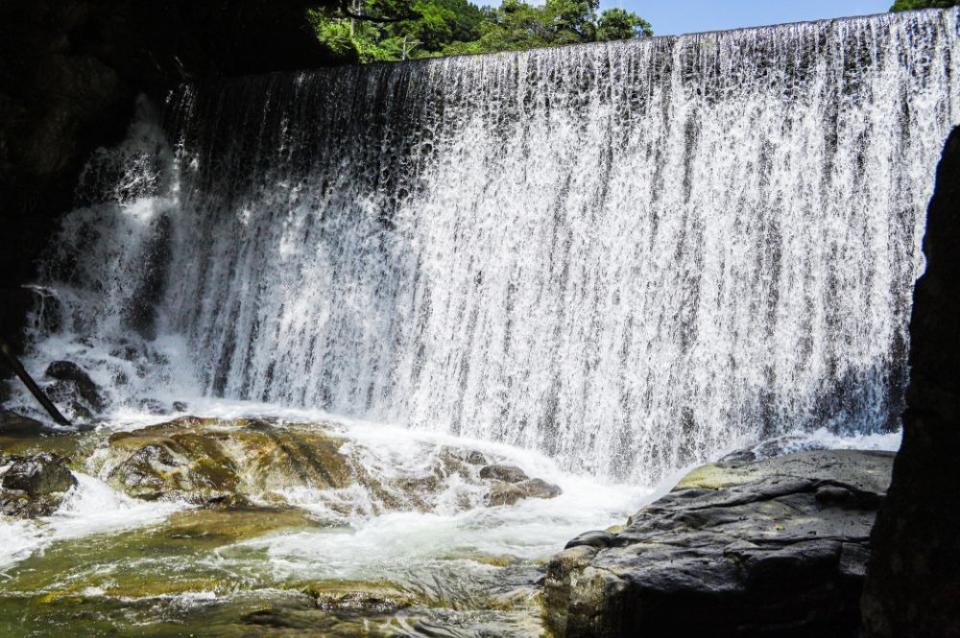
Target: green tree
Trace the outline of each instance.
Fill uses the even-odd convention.
[[[653,31],[649,22],[637,15],[619,8],[611,8],[602,12],[598,21],[597,39],[601,41],[620,40],[653,35]]]
[[[960,5],[960,0],[897,0],[890,10],[895,12],[927,8],[945,8]]]
[[[530,4],[524,0],[504,0],[499,7],[479,7],[467,0],[363,0],[336,3],[337,8],[333,13],[313,12],[312,17],[318,38],[337,56],[348,61],[368,62],[529,49],[574,43],[634,38],[653,34],[649,23],[633,13],[618,9],[609,9],[598,15],[599,0],[547,0],[541,5]]]
[[[552,31],[554,41],[560,43],[590,41],[596,40],[596,13],[600,0],[546,0],[543,11],[545,21]]]

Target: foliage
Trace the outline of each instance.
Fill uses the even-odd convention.
[[[650,23],[633,13],[617,8],[606,9],[602,14],[598,22],[598,39],[602,41],[618,40],[644,36],[651,36],[653,32]]]
[[[896,0],[890,11],[903,11],[927,8],[946,8],[959,5],[960,0]]]
[[[319,39],[339,58],[364,62],[386,61],[528,49],[576,43],[627,39],[652,35],[652,28],[645,19],[622,9],[609,9],[598,13],[598,0],[547,0],[542,4],[531,4],[523,0],[504,0],[499,7],[479,7],[468,0],[415,0],[411,3],[403,0],[358,0],[335,12],[312,11],[311,17]]]

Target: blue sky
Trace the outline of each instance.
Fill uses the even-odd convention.
[[[826,18],[879,13],[887,11],[894,0],[601,0],[601,8],[621,7],[635,12],[650,21],[657,35],[670,35],[703,31],[710,31]],[[498,4],[497,0],[486,0],[485,4]]]
[[[809,20],[886,12],[894,0],[659,0],[601,0],[602,8],[619,6],[633,11],[650,21],[657,35],[667,35]]]

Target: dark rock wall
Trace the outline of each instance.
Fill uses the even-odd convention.
[[[891,489],[872,535],[873,553],[862,607],[866,637],[932,637],[945,638],[960,636],[960,127],[948,139],[938,172],[936,189],[929,208],[924,248],[928,269],[916,285],[910,329],[911,339],[911,379],[907,395],[908,408],[903,417],[904,441],[895,464]]]
[[[317,41],[305,17],[308,7],[333,4],[333,0],[0,0],[0,335],[19,350],[21,328],[32,299],[18,287],[35,276],[36,260],[56,227],[59,216],[73,207],[76,181],[88,156],[96,147],[117,143],[125,133],[139,93],[161,101],[169,90],[184,81],[315,67],[338,61]]]

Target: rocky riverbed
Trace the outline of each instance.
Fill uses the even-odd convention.
[[[630,510],[653,500],[651,489],[597,484],[559,471],[553,462],[528,451],[372,424],[260,414],[244,405],[239,413],[203,418],[184,414],[187,402],[144,401],[132,422],[101,412],[111,399],[80,366],[63,360],[47,367],[43,382],[66,397],[73,417],[88,415],[82,431],[68,432],[8,411],[0,411],[0,555],[0,632],[40,636],[110,631],[141,635],[246,635],[616,636],[703,632],[721,636],[855,636],[859,626],[858,604],[869,550],[869,532],[890,480],[891,453],[824,449],[834,442],[794,434],[765,442],[689,472],[672,490],[623,521]],[[583,533],[598,522],[609,527]]]
[[[0,634],[48,636],[112,631],[124,635],[246,635],[615,636],[702,632],[720,636],[855,636],[871,524],[889,481],[892,453],[813,449],[768,459],[763,457],[811,445],[788,437],[691,471],[667,494],[626,519],[626,508],[650,500],[650,491],[580,483],[524,451],[448,439],[426,438],[392,428],[271,418],[177,418],[150,425],[102,426],[82,433],[60,434],[32,420],[5,413],[0,420],[0,535],[7,540],[0,562]],[[576,534],[603,520],[607,529]]]
[[[29,419],[6,413],[0,416],[0,542],[0,571],[0,635],[57,636],[113,632],[122,635],[314,636],[397,635],[490,635],[535,636],[544,633],[541,586],[550,552],[594,520],[620,521],[643,491],[611,488],[606,495],[584,506],[597,487],[561,473],[548,460],[506,447],[418,435],[398,428],[278,418],[202,418],[185,416],[153,424],[103,425],[82,433],[60,433]]]

